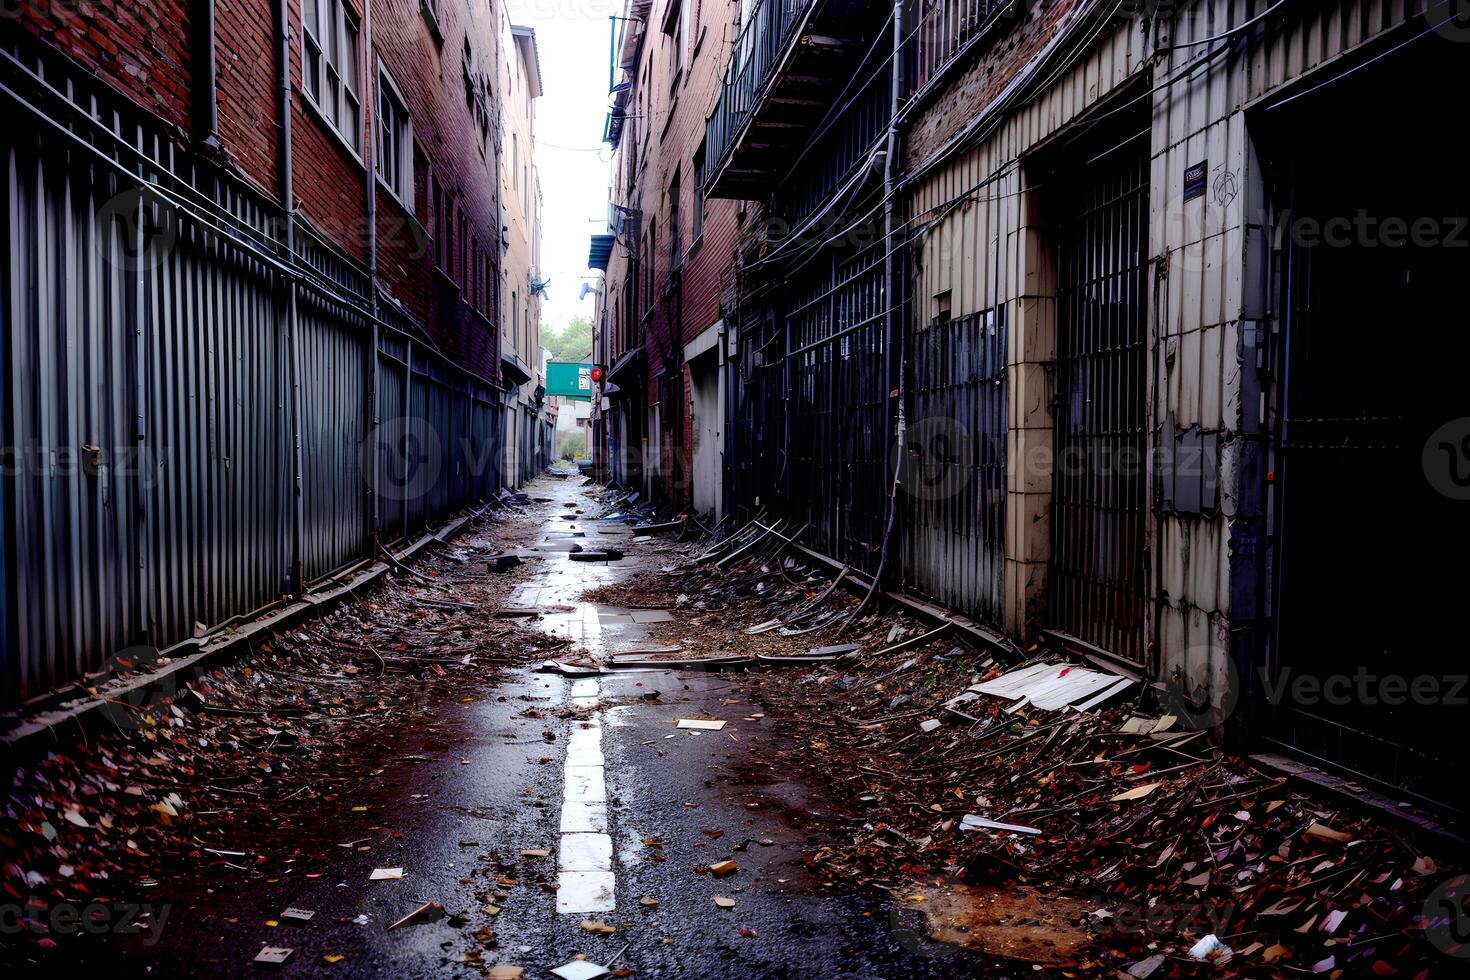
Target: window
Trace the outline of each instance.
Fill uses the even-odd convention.
[[[361,108],[359,93],[358,50],[358,23],[353,14],[347,10],[343,0],[303,0],[303,76],[307,94],[320,109],[328,122],[342,137],[354,153],[360,153],[360,130]]]
[[[469,280],[468,227],[467,218],[462,208],[458,208],[458,254],[460,265],[455,268],[458,274],[458,281],[462,290],[468,291],[470,285]]]
[[[477,237],[472,235],[470,242],[470,268],[467,292],[467,300],[472,309],[478,310],[480,306],[482,283],[479,277],[481,268],[479,247]]]
[[[687,62],[689,29],[688,22],[690,2],[674,1],[666,12],[661,31],[671,39],[668,45],[670,86],[671,90],[677,87]]]
[[[466,104],[478,133],[482,154],[489,134],[489,116],[487,90],[490,86],[489,80],[479,71],[477,54],[466,37],[462,53],[462,69],[465,88]]]
[[[483,258],[483,273],[485,285],[485,293],[482,310],[488,319],[496,307],[496,280],[492,258],[492,252],[487,250]]]
[[[432,190],[432,232],[434,240],[436,266],[447,274],[449,267],[450,243],[449,220],[449,199],[441,182],[434,180]]]
[[[410,118],[403,99],[387,74],[379,72],[379,139],[377,149],[377,172],[385,184],[405,207],[412,209],[413,196],[413,144]]]
[[[513,289],[511,300],[511,308],[512,316],[511,333],[510,338],[513,351],[518,340],[519,332],[519,313],[518,296],[517,292]]]
[[[431,35],[436,43],[442,45],[443,37],[439,24],[439,0],[420,0],[420,9],[430,31]]]
[[[703,191],[706,176],[705,143],[702,141],[692,160],[692,168],[694,175],[694,184],[692,190],[692,219],[691,250],[701,242],[705,213],[705,202]]]

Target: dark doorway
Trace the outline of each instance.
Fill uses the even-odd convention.
[[[1462,750],[1467,657],[1453,614],[1470,593],[1465,557],[1470,540],[1470,390],[1464,381],[1470,346],[1464,291],[1470,279],[1470,193],[1463,178],[1463,133],[1446,115],[1470,70],[1465,48],[1432,34],[1361,70],[1322,79],[1257,109],[1250,124],[1278,208],[1279,306],[1284,327],[1275,455],[1275,636],[1266,676],[1255,684],[1270,699],[1271,737],[1296,750],[1433,798],[1467,768]],[[1422,99],[1387,101],[1381,96],[1390,80],[1397,91],[1422,93]]]

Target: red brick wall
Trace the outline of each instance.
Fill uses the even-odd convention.
[[[382,288],[424,322],[459,362],[482,376],[497,377],[499,356],[495,283],[485,284],[484,259],[487,254],[494,263],[493,275],[498,279],[500,266],[498,190],[497,126],[492,114],[489,136],[482,144],[477,123],[466,102],[461,58],[466,37],[471,40],[480,71],[489,75],[498,89],[503,82],[500,61],[511,53],[497,51],[499,6],[464,0],[440,0],[438,23],[443,44],[436,42],[416,0],[375,0],[373,7],[374,42],[383,66],[408,104],[416,147],[428,169],[415,165],[415,200],[411,211],[377,182],[378,271]],[[455,200],[469,223],[465,246],[473,261],[472,239],[478,246],[479,261],[466,278],[461,257],[448,277],[435,270],[434,228],[430,178]]]
[[[302,85],[302,0],[289,0],[293,202],[303,221],[349,257],[364,264],[368,258],[366,181],[379,59],[407,101],[416,143],[436,182],[442,182],[468,221],[466,243],[473,237],[483,258],[467,277],[460,262],[448,278],[435,271],[426,171],[415,173],[416,202],[410,210],[376,183],[378,271],[383,290],[429,328],[446,352],[466,368],[488,378],[498,378],[498,335],[493,288],[487,291],[483,256],[490,255],[498,271],[500,251],[495,121],[483,146],[463,92],[461,56],[466,36],[472,37],[479,67],[499,90],[499,4],[480,0],[440,0],[441,45],[435,41],[417,0],[373,0],[370,50],[362,0],[346,0],[362,25],[359,88],[364,113],[360,155],[351,151],[308,101]],[[17,15],[30,31],[95,72],[123,94],[176,129],[185,143],[190,131],[191,98],[189,2],[180,0],[40,0],[16,6]],[[219,135],[225,156],[235,169],[274,201],[279,193],[279,153],[276,0],[216,0],[216,74]]]
[[[912,169],[941,147],[997,96],[1015,76],[1051,39],[1060,23],[1076,6],[1078,0],[1055,0],[1047,4],[1033,4],[1024,8],[1024,20],[999,34],[995,43],[927,98],[927,106],[914,120],[904,146],[907,167]]]
[[[664,430],[661,435],[663,491],[670,501],[686,505],[692,497],[687,481],[692,439],[687,373],[682,364],[682,346],[718,320],[721,285],[732,260],[739,203],[720,200],[705,202],[704,234],[691,256],[694,211],[699,197],[693,160],[704,138],[706,120],[719,97],[721,78],[736,31],[734,24],[738,4],[721,0],[682,0],[691,6],[689,53],[678,82],[673,81],[672,38],[660,29],[673,0],[655,0],[640,60],[634,75],[638,82],[628,101],[630,112],[647,116],[637,121],[638,140],[648,140],[647,162],[638,179],[637,196],[644,210],[639,230],[645,229],[651,216],[657,228],[653,312],[644,341],[648,368],[646,396],[650,405],[666,396],[660,407]],[[676,289],[670,289],[672,270],[669,188],[676,171],[680,178],[679,239],[685,254]],[[614,176],[618,201],[626,204],[621,170]],[[681,458],[675,459],[674,431],[682,432]],[[676,380],[660,384],[662,373],[677,372]],[[635,152],[626,135],[622,153]],[[645,65],[648,71],[646,87],[642,82]],[[665,353],[674,355],[666,364]]]
[[[218,135],[232,163],[274,200],[279,194],[278,158],[280,139],[277,107],[278,93],[278,41],[276,31],[276,0],[219,0],[216,5],[216,56]],[[291,0],[291,9],[299,9],[299,0]]]
[[[13,4],[6,13],[19,18],[23,25],[59,50],[95,71],[100,77],[180,131],[188,132],[190,115],[189,5],[186,0],[100,0],[94,3],[77,0],[36,0]]]

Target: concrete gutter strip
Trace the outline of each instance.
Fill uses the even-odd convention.
[[[137,675],[120,684],[107,687],[105,698],[115,700],[120,696],[155,685],[175,675],[196,676],[237,645],[262,633],[284,629],[313,616],[378,579],[392,567],[387,561],[376,561],[364,568],[342,584],[310,593],[282,608],[232,629],[223,628],[211,636],[190,638],[161,651],[161,655],[176,658],[156,670]],[[86,717],[107,702],[103,697],[96,697],[67,707],[37,713],[25,718],[15,727],[0,735],[0,744],[10,749],[21,746],[70,722],[82,723]],[[443,544],[457,534],[472,519],[483,514],[482,509],[448,521],[436,531],[425,534],[393,556],[397,560],[409,560],[431,544]],[[198,652],[178,656],[191,647]]]

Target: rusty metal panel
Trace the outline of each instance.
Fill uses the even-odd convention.
[[[858,248],[843,243],[785,281],[793,302],[787,315],[788,423],[784,479],[788,512],[810,525],[808,543],[822,552],[860,569],[873,570],[877,566],[888,509],[888,475],[890,471],[885,365],[885,314],[888,301],[884,278],[884,240],[875,234],[876,243]]]
[[[7,564],[4,700],[11,704],[101,668],[113,651],[140,643],[166,647],[280,597],[289,563],[289,442],[283,409],[284,346],[274,279],[254,260],[228,253],[196,224],[122,181],[63,165],[21,134],[4,145],[9,233],[5,249],[6,444],[16,448],[16,467],[6,473],[6,523],[12,528],[13,556]]]

